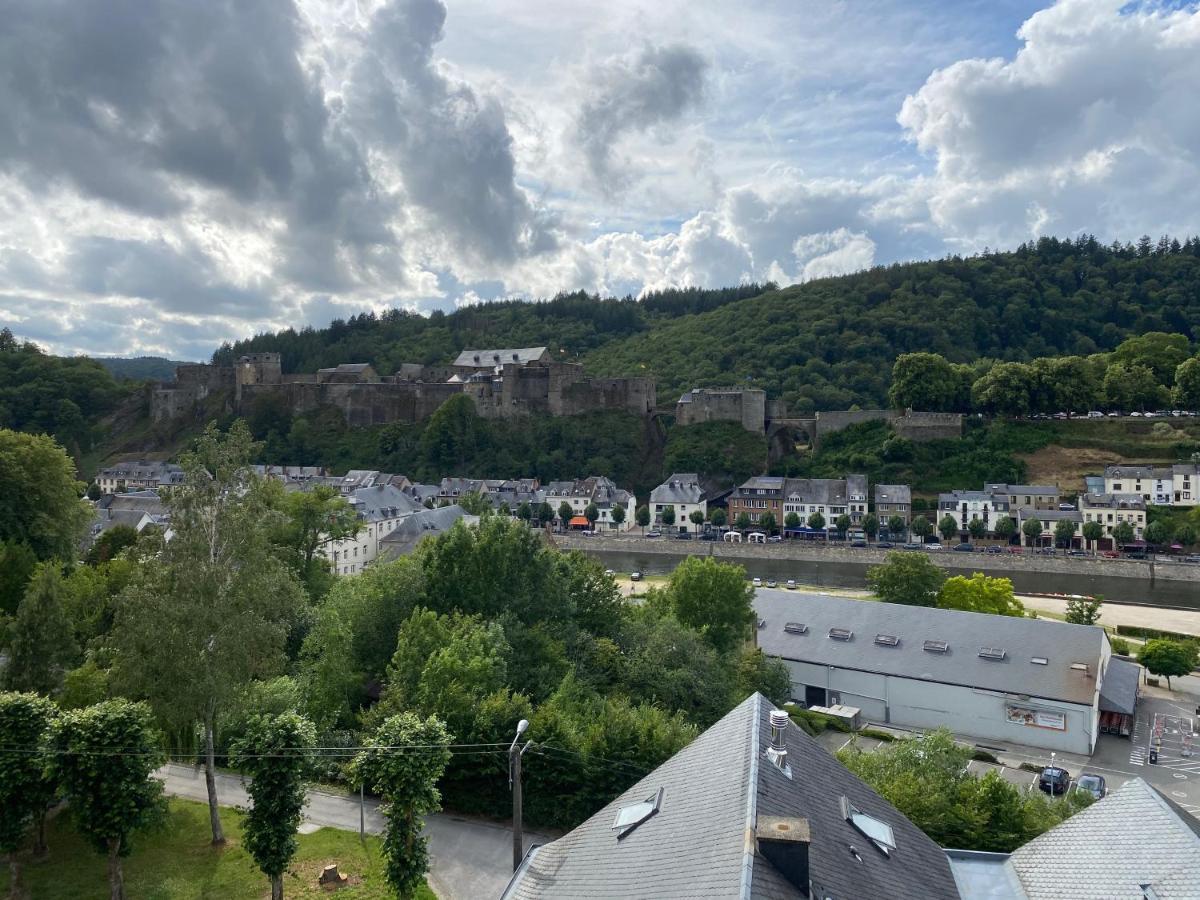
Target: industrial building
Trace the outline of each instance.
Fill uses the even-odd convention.
[[[757,642],[766,654],[782,658],[790,669],[794,699],[811,707],[843,706],[857,709],[862,720],[916,728],[945,727],[956,733],[994,742],[1008,742],[1079,754],[1092,753],[1100,730],[1102,684],[1110,665],[1111,649],[1104,629],[1045,620],[936,609],[778,590],[759,590],[754,603],[758,618]],[[1127,675],[1130,663],[1114,660],[1114,677]]]

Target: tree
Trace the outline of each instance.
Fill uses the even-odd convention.
[[[673,526],[676,520],[675,508],[671,505],[665,505],[660,515],[660,518],[663,525],[669,527]]]
[[[896,358],[892,371],[892,383],[888,393],[888,401],[892,408],[902,410],[908,408],[925,411],[952,411],[958,394],[957,376],[949,361],[937,354],[921,352],[902,354]]]
[[[1026,539],[1027,545],[1031,547],[1035,546],[1042,536],[1043,530],[1042,522],[1036,518],[1029,518],[1022,523],[1021,530]]]
[[[998,537],[1008,542],[1017,530],[1017,524],[1015,519],[1009,516],[1002,516],[996,520],[993,526],[993,530]]]
[[[528,525],[533,517],[533,510],[532,506],[528,501],[524,501],[517,507],[517,517]]]
[[[729,653],[738,648],[746,638],[754,618],[753,603],[754,589],[746,579],[743,567],[719,562],[713,558],[690,556],[681,561],[672,574],[666,590],[667,600],[672,613],[679,622],[701,633],[718,652]]]
[[[792,691],[791,675],[787,666],[780,658],[766,656],[758,647],[746,647],[738,658],[736,678],[736,702],[756,691],[763,694],[768,700],[780,706],[791,699]]]
[[[1155,520],[1150,522],[1145,526],[1144,533],[1144,537],[1147,543],[1154,545],[1161,545],[1169,542],[1170,538],[1170,531],[1167,523],[1161,520]]]
[[[879,519],[873,514],[868,514],[863,520],[862,525],[864,532],[869,540],[874,541],[878,535],[879,529]]]
[[[959,533],[959,527],[958,523],[954,517],[947,514],[940,519],[937,527],[944,540],[948,541]]]
[[[977,517],[973,517],[967,525],[967,529],[973,539],[978,540],[986,536],[987,530],[987,526],[982,520]]]
[[[41,561],[53,558],[75,560],[79,545],[94,515],[91,505],[80,499],[85,485],[76,480],[74,464],[63,448],[47,435],[26,434],[0,428],[0,494],[5,500],[0,506],[0,541],[27,545]]]
[[[809,515],[807,522],[808,527],[813,530],[822,531],[825,529],[826,521],[823,515],[818,510]]]
[[[1088,521],[1083,523],[1082,530],[1083,536],[1088,542],[1090,549],[1095,550],[1096,543],[1104,534],[1104,529],[1102,524],[1097,521]]]
[[[552,522],[554,518],[554,511],[552,506],[548,502],[544,501],[538,506],[538,516],[540,524],[546,525]]]
[[[942,608],[1018,617],[1022,617],[1026,614],[1023,605],[1014,597],[1011,579],[990,577],[980,573],[974,573],[970,577],[958,576],[947,578],[938,593],[937,607]]]
[[[785,519],[785,527],[789,529],[796,529],[800,527],[801,523],[801,519],[798,513],[791,511],[786,514]]]
[[[1028,415],[1032,410],[1030,400],[1034,396],[1035,376],[1033,368],[1027,364],[1015,362],[1004,362],[995,365],[972,385],[972,402],[977,409],[996,415],[1014,417]]]
[[[243,844],[260,869],[270,879],[272,900],[283,900],[283,875],[298,846],[296,836],[306,799],[305,781],[312,767],[312,749],[317,741],[314,724],[294,713],[284,713],[273,716],[257,716],[249,722],[246,732],[232,747],[232,764],[252,779],[247,787],[252,803],[243,820]]]
[[[769,511],[761,514],[758,523],[758,527],[764,532],[769,535],[775,531],[777,524],[774,515]]]
[[[1174,533],[1174,539],[1181,545],[1185,547],[1189,547],[1195,544],[1197,540],[1197,529],[1192,525],[1186,522],[1178,525]]]
[[[705,521],[705,515],[701,510],[697,509],[692,511],[689,515],[690,520],[698,531],[702,527]]]
[[[636,523],[643,531],[650,521],[650,513],[648,507],[644,505],[637,507],[635,514],[635,519]]]
[[[1193,411],[1200,410],[1200,357],[1193,357],[1182,362],[1175,370],[1173,399],[1175,404],[1180,408]]]
[[[15,613],[38,563],[37,557],[27,544],[14,541],[8,542],[0,540],[0,618]]]
[[[125,549],[136,544],[138,537],[138,533],[133,527],[126,525],[115,525],[102,532],[87,553],[84,560],[86,564],[94,566],[112,559]]]
[[[277,557],[269,537],[277,524],[248,465],[255,448],[244,422],[238,421],[224,437],[211,424],[183,458],[184,480],[166,496],[175,537],[142,560],[122,595],[112,641],[117,653],[117,688],[149,700],[162,719],[180,728],[202,723],[213,843],[223,843],[215,778],[214,735],[218,718],[227,704],[253,679],[276,674],[283,667],[285,642],[292,625],[300,619],[305,603],[303,589],[293,573]]]
[[[894,538],[901,536],[906,533],[906,523],[903,516],[898,515],[894,515],[889,518],[887,523],[889,536]]]
[[[1135,534],[1134,529],[1131,523],[1126,521],[1119,522],[1112,528],[1112,535],[1115,542],[1118,546],[1123,546],[1129,544],[1134,540]]]
[[[599,519],[600,513],[599,509],[595,503],[589,503],[585,509],[584,516],[587,520],[589,524],[589,527],[594,529],[596,521]]]
[[[468,464],[476,459],[486,450],[488,433],[485,422],[479,414],[473,400],[464,394],[459,394],[449,398],[437,408],[422,431],[419,441],[419,451],[427,473],[442,473],[463,474]]]
[[[569,521],[573,514],[571,505],[565,500],[560,503],[558,510],[558,516],[560,527],[565,530],[568,526]]]
[[[372,735],[369,747],[356,756],[351,766],[351,780],[382,796],[385,821],[383,848],[388,883],[400,897],[409,900],[423,882],[428,866],[427,840],[422,834],[422,817],[441,808],[441,796],[436,785],[451,757],[449,746],[451,737],[444,724],[435,717],[422,720],[410,712],[387,718]]]
[[[918,606],[936,607],[940,590],[946,578],[945,573],[940,569],[923,553],[890,552],[883,564],[870,568],[867,573],[868,583],[878,599],[884,602]]]
[[[842,514],[837,517],[834,524],[840,538],[844,538],[853,523],[850,516],[846,514]]]
[[[1103,393],[1109,407],[1120,410],[1143,410],[1148,407],[1156,408],[1166,400],[1167,392],[1156,379],[1152,370],[1146,366],[1131,364],[1114,363],[1108,366],[1103,381]]]
[[[121,859],[130,853],[132,835],[150,824],[162,810],[162,785],[152,774],[164,761],[161,736],[155,726],[148,706],[124,700],[110,700],[90,707],[65,713],[50,726],[50,777],[60,788],[77,831],[99,852],[107,854],[110,900],[125,900]]]
[[[1138,661],[1152,674],[1166,677],[1171,690],[1171,678],[1190,674],[1196,666],[1197,660],[1196,644],[1185,644],[1162,638],[1155,638],[1147,641],[1138,655]]]
[[[1057,521],[1054,528],[1054,535],[1056,544],[1060,547],[1070,548],[1076,533],[1077,523],[1071,520],[1063,518]]]
[[[611,512],[611,519],[614,525],[619,529],[624,522],[626,517],[626,507],[618,503],[613,505]]]
[[[743,510],[737,517],[735,523],[736,528],[741,531],[747,531],[751,526],[751,520],[749,514]]]
[[[1065,620],[1069,623],[1081,625],[1097,625],[1102,615],[1101,610],[1102,598],[1076,597],[1068,600],[1066,608]]]
[[[285,551],[292,568],[311,590],[316,580],[315,567],[326,573],[330,564],[325,560],[316,558],[322,548],[353,537],[361,527],[356,513],[336,489],[327,485],[316,485],[311,490],[284,492],[279,482],[269,482],[261,486],[266,490],[269,503],[282,513],[283,518],[274,539]]]
[[[909,528],[912,533],[917,536],[923,541],[933,533],[933,525],[925,516],[921,515],[912,518]]]
[[[5,684],[11,689],[51,694],[61,686],[64,672],[78,653],[71,623],[65,612],[66,591],[59,564],[54,561],[39,564],[21,602],[11,629],[11,657],[4,671]]]
[[[725,526],[727,522],[727,513],[724,508],[718,507],[709,511],[709,520],[714,527],[720,528]]]
[[[30,693],[2,693],[0,697],[0,745],[10,750],[0,755],[0,850],[8,855],[10,874],[10,898],[22,897],[19,853],[34,823],[42,823],[46,810],[54,795],[54,784],[46,778],[47,757],[41,751],[57,713],[56,706],[46,698]],[[12,752],[12,748],[25,748],[20,752]]]
[[[1112,360],[1116,363],[1142,367],[1150,371],[1156,382],[1161,385],[1171,385],[1178,369],[1189,357],[1191,349],[1186,335],[1161,332],[1146,332],[1125,339],[1112,354]]]

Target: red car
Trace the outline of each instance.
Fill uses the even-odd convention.
[[[1007,552],[1014,554],[1020,554],[1024,552],[1024,548],[1016,546],[1007,546]]]
[[[1114,559],[1120,557],[1120,552],[1113,550],[1107,550],[1103,551],[1101,555],[1106,558]]]

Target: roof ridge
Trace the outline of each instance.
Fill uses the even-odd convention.
[[[754,849],[754,838],[757,809],[758,777],[758,746],[759,740],[762,694],[756,690],[749,699],[753,701],[753,709],[750,718],[749,752],[749,768],[746,784],[747,791],[746,818],[743,831],[744,841],[741,882],[739,896],[740,900],[750,900],[753,882]]]

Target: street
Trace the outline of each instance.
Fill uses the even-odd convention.
[[[430,864],[428,883],[443,900],[471,900],[500,896],[510,877],[512,866],[512,832],[507,826],[440,813],[425,817],[425,831],[429,838]],[[360,822],[360,805],[357,797],[310,790],[301,831],[308,832],[322,826],[357,832]],[[169,795],[207,802],[203,768],[169,763],[156,773]],[[248,806],[250,802],[239,775],[217,774],[217,787],[221,805],[227,807]],[[383,822],[376,800],[367,799],[364,805],[366,832],[373,834],[381,833]],[[552,840],[549,836],[525,831],[525,846]]]

